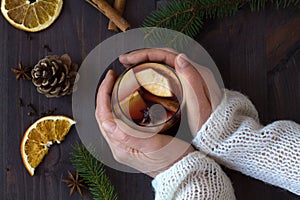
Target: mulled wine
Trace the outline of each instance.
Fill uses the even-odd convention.
[[[130,68],[120,75],[115,84],[112,95],[112,108],[113,112],[117,118],[123,120],[128,125],[138,130],[148,132],[152,132],[153,130],[161,132],[166,131],[180,120],[182,96],[182,86],[180,81],[174,70],[170,67],[159,63],[143,63]]]

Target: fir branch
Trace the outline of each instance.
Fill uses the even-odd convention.
[[[172,0],[168,5],[155,12],[150,15],[152,16],[145,19],[142,25],[144,27],[160,27],[167,28],[172,27],[172,29],[183,33],[192,36],[196,36],[200,27],[202,26],[202,21],[197,15],[195,7],[195,3],[188,3],[190,2]],[[152,35],[153,33],[151,30],[147,33],[146,38]]]
[[[195,37],[199,32],[202,27],[204,21],[208,19],[221,18],[227,16],[231,16],[235,14],[241,6],[249,5],[252,11],[257,11],[263,9],[267,3],[275,4],[277,8],[283,7],[284,8],[291,5],[295,6],[300,4],[300,0],[170,0],[167,5],[163,6],[159,9],[152,12],[142,23],[142,27],[158,27],[170,29],[181,32],[186,35],[191,37]],[[154,31],[149,28],[147,33],[146,38],[152,36]]]
[[[71,152],[71,159],[72,163],[76,170],[79,174],[85,181],[89,185],[89,189],[93,196],[93,200],[117,200],[117,195],[114,188],[111,184],[108,177],[106,176],[104,167],[102,163],[100,162],[91,154],[89,152],[84,146],[78,144],[74,148],[74,152]]]
[[[193,0],[197,2],[197,9],[200,16],[204,19],[212,19],[216,17],[220,17],[219,18],[227,16],[231,16],[235,14],[241,5],[242,3],[247,2],[244,0]]]

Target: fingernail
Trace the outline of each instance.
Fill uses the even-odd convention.
[[[102,123],[102,127],[103,127],[105,131],[107,131],[111,133],[115,130],[116,126],[116,124],[114,122],[110,121],[105,121]]]
[[[124,59],[126,56],[123,54],[119,56],[119,59]]]
[[[127,62],[127,60],[128,54],[124,54],[119,56],[119,61],[122,63]]]
[[[112,76],[113,70],[109,69],[111,70],[108,70],[106,74],[106,78],[110,76]]]
[[[186,56],[183,54],[179,54],[177,57],[177,61],[180,68],[185,68],[188,64],[187,59],[186,61]]]

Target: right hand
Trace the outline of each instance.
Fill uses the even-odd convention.
[[[218,86],[212,73],[208,68],[195,64],[188,60],[184,54],[179,54],[173,50],[167,49],[142,49],[144,50],[139,50],[123,55],[119,57],[120,62],[126,66],[130,66],[138,63],[150,61],[155,62],[163,62],[172,67],[174,67],[183,84],[184,100],[187,111],[188,120],[190,129],[194,137],[209,117],[212,112],[219,103],[221,99],[221,92]],[[195,65],[196,67],[192,66]]]
[[[188,58],[183,54],[179,54],[176,58],[175,64],[175,68],[182,82],[185,93],[185,101],[187,111],[189,126],[192,132],[193,136],[195,136],[202,126],[207,120],[213,111],[217,106],[222,98],[222,94],[220,89],[218,85],[215,80],[214,76],[211,71],[207,68],[188,60]]]

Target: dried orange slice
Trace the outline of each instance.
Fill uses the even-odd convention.
[[[144,115],[143,112],[147,107],[147,105],[138,91],[135,92],[120,102],[120,106],[122,110],[127,116],[128,117],[132,119],[142,119]]]
[[[31,32],[35,32],[40,31],[50,26],[58,17],[62,9],[63,0],[1,0],[1,11],[6,20],[12,25],[17,28],[26,31]]]
[[[65,137],[68,133],[72,125],[76,123],[74,120],[65,116],[47,116],[42,118],[41,118],[32,124],[26,131],[24,135],[22,140],[20,149],[22,158],[24,165],[31,176],[33,176],[35,169],[41,162],[45,156],[48,152],[49,147],[56,142],[58,144],[63,141]]]
[[[151,68],[150,68],[139,71],[135,74],[136,76],[136,78],[140,85],[144,87],[147,91],[157,96],[162,97],[172,97],[173,95],[171,91],[171,88],[169,80],[166,77],[159,73],[155,70]]]

